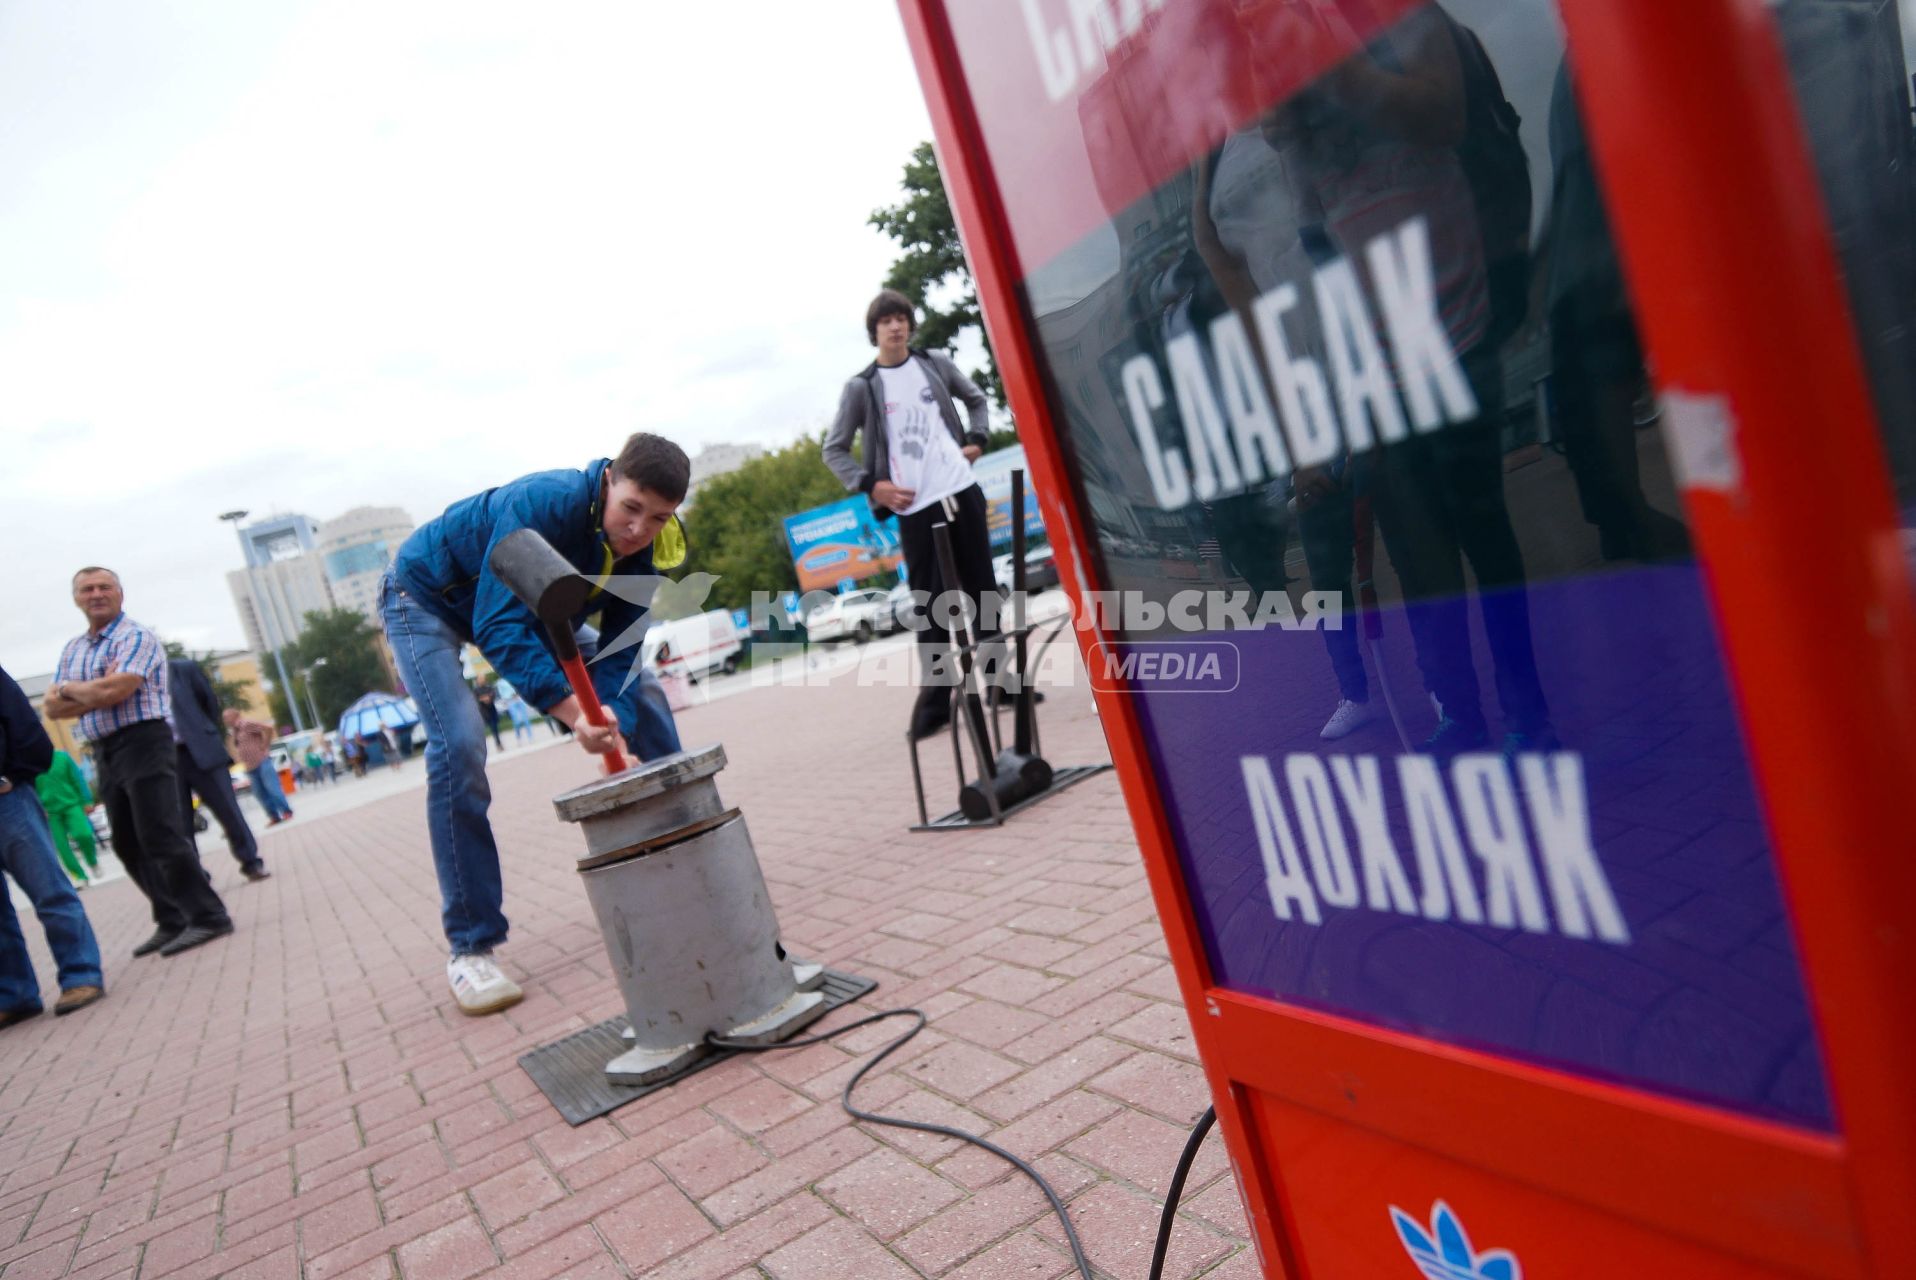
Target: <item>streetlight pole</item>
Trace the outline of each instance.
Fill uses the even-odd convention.
[[[327,665],[326,657],[319,657],[304,672],[306,683],[306,694],[313,721],[313,725],[316,732],[323,731],[323,721],[318,710],[311,686],[312,674],[319,669]]]
[[[282,645],[272,618],[272,610],[255,576],[251,553],[239,528],[239,522],[249,514],[247,510],[241,509],[223,513],[218,517],[223,521],[232,523],[239,538],[245,563],[245,571],[259,614],[263,637],[271,649],[280,686],[283,691],[297,731],[304,729],[297,693],[287,675],[281,652]]]

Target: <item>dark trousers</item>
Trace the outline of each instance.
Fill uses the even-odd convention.
[[[181,810],[175,746],[166,721],[149,719],[119,730],[97,743],[101,795],[112,829],[114,850],[133,881],[150,901],[156,926],[175,932],[191,925],[222,927],[229,923],[227,912],[199,861]]]
[[[192,828],[192,802],[195,794],[220,825],[232,853],[243,869],[263,866],[254,836],[240,808],[227,766],[204,768],[195,762],[186,746],[178,744],[176,759],[182,809],[190,839]]]
[[[1322,631],[1342,697],[1356,703],[1368,702],[1368,681],[1360,650],[1359,627],[1354,587],[1355,533],[1355,500],[1348,484],[1299,511],[1298,524],[1313,591],[1337,593],[1341,601],[1340,626]]]
[[[900,543],[913,593],[927,592],[934,602],[948,591],[961,591],[969,602],[980,639],[998,633],[1000,608],[992,563],[987,504],[981,488],[975,485],[910,515],[898,516]],[[945,583],[935,548],[933,528],[940,521],[948,524],[959,582]],[[920,644],[942,646],[950,643],[942,612],[934,609],[929,623],[917,632]],[[987,596],[991,596],[989,616],[983,612]],[[924,612],[915,603],[914,616]]]
[[[1404,592],[1420,671],[1427,689],[1437,697],[1445,716],[1471,729],[1486,725],[1469,635],[1466,560],[1476,581],[1486,637],[1490,647],[1499,702],[1508,730],[1533,734],[1548,725],[1549,713],[1533,650],[1522,553],[1505,504],[1501,417],[1501,367],[1494,356],[1465,357],[1464,366],[1483,411],[1478,419],[1390,445],[1376,461],[1376,505],[1380,531]]]

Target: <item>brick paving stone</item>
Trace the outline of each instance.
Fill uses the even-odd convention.
[[[582,1225],[504,1262],[501,1266],[484,1273],[488,1280],[553,1280],[561,1276],[577,1277],[598,1276],[624,1278],[625,1271],[608,1252],[597,1232],[589,1225]]]
[[[763,1277],[754,1264],[834,1216],[834,1212],[815,1196],[799,1193],[735,1225],[652,1270],[646,1280],[714,1280],[721,1276],[744,1275]]]
[[[660,1154],[657,1159],[659,1167],[690,1195],[700,1199],[767,1164],[767,1157],[729,1129],[718,1125],[708,1125],[698,1134]]]
[[[141,1266],[155,1276],[166,1276],[212,1255],[217,1247],[218,1221],[216,1214],[210,1214],[167,1232],[147,1242]]]
[[[999,1121],[1014,1119],[1068,1091],[1081,1087],[1089,1079],[1131,1055],[1128,1047],[1101,1037],[1094,1036],[1054,1055],[996,1088],[972,1100],[972,1106]]]
[[[1157,1201],[1110,1183],[1102,1183],[1072,1202],[1073,1220],[1087,1255],[1094,1266],[1117,1277],[1144,1274],[1154,1248],[1161,1207]],[[1180,1221],[1167,1254],[1165,1276],[1179,1279],[1194,1276],[1228,1256],[1237,1244],[1188,1221]],[[1054,1218],[1039,1221],[1035,1230],[1062,1247],[1064,1237]]]
[[[855,1123],[837,1105],[846,1081],[906,1025],[889,1021],[824,1045],[729,1061],[576,1130],[563,1124],[515,1062],[525,1051],[619,1012],[618,992],[575,872],[577,832],[553,819],[549,797],[590,777],[589,762],[563,744],[493,757],[489,765],[514,938],[499,954],[529,998],[499,1017],[463,1019],[450,1006],[417,761],[383,799],[274,829],[265,839],[275,879],[247,887],[228,861],[204,859],[238,926],[234,937],[165,965],[126,957],[151,928],[143,899],[124,881],[91,889],[85,902],[105,952],[115,998],[81,1020],[35,1020],[0,1039],[0,1278],[219,1280],[220,1276],[388,1280],[477,1275],[546,1280],[566,1275],[696,1280],[937,1275],[943,1280],[1052,1280],[1070,1267],[1038,1192],[999,1160],[941,1137]],[[935,1021],[861,1084],[860,1105],[983,1132],[1037,1162],[1073,1201],[1087,1240],[1118,1276],[1143,1273],[1132,1236],[1155,1225],[1155,1199],[1205,1091],[1116,784],[1108,776],[1059,794],[998,830],[919,837],[895,739],[913,691],[830,685],[755,690],[683,713],[683,739],[727,745],[726,799],[746,810],[789,947],[883,983],[877,993],[824,1025],[910,1003]],[[1180,1264],[1232,1280],[1255,1273],[1230,1175],[1208,1149],[1180,1222]],[[1046,707],[1047,753],[1072,763],[1106,758],[1083,684],[1058,688]],[[821,780],[812,757],[821,737],[835,742],[841,766]],[[844,813],[859,812],[873,838],[845,839]],[[41,939],[28,938],[39,972],[52,972]],[[803,736],[762,730],[802,722]]]
[[[293,1195],[292,1171],[288,1164],[281,1163],[233,1184],[225,1189],[221,1203],[222,1218],[230,1222],[238,1222],[271,1209],[291,1199]]]
[[[1077,1274],[1069,1255],[1030,1235],[1021,1233],[986,1251],[970,1262],[948,1274],[944,1280],[1053,1280]]]
[[[1087,1092],[1075,1091],[1065,1093],[1014,1122],[982,1134],[997,1145],[1028,1159],[1047,1153],[1092,1128],[1118,1111],[1118,1103]],[[1013,1174],[1012,1166],[995,1154],[974,1146],[962,1146],[949,1158],[937,1165],[938,1171],[968,1187],[979,1188]]]
[[[959,1100],[972,1099],[1019,1073],[1018,1065],[980,1047],[960,1041],[953,1041],[938,1046],[904,1068],[904,1073],[947,1096]]]
[[[1195,1180],[1187,1186],[1183,1211],[1202,1219],[1222,1233],[1242,1238],[1248,1236],[1249,1230],[1240,1196],[1234,1178],[1227,1175],[1215,1179],[1210,1186],[1199,1190],[1191,1189],[1202,1185]]]
[[[966,1199],[964,1203],[914,1229],[897,1242],[896,1251],[918,1268],[936,1276],[989,1246],[1051,1209],[1041,1191],[1027,1178],[1021,1175],[998,1183]]]
[[[1209,1094],[1201,1069],[1194,1064],[1160,1054],[1147,1052],[1137,1054],[1091,1081],[1092,1087],[1130,1106],[1162,1117],[1178,1125],[1190,1127],[1209,1103]]]
[[[759,1078],[709,1104],[709,1110],[747,1135],[760,1135],[782,1122],[813,1110],[813,1101],[769,1079]]]
[[[493,1267],[499,1261],[483,1228],[474,1218],[466,1217],[437,1228],[399,1247],[397,1253],[400,1271],[405,1280],[465,1280]]]
[[[841,1127],[816,1142],[728,1186],[701,1202],[702,1209],[723,1227],[746,1218],[867,1155],[877,1146],[871,1138],[856,1129]]]
[[[891,1150],[879,1150],[855,1162],[817,1184],[818,1192],[881,1240],[891,1240],[964,1195],[962,1190],[928,1169]]]
[[[224,1273],[226,1280],[299,1280],[299,1266],[297,1248],[292,1245],[287,1245],[259,1259]]]
[[[644,1275],[655,1266],[714,1234],[714,1227],[702,1212],[674,1186],[664,1184],[596,1219],[595,1226],[601,1236],[634,1275]]]
[[[378,1229],[382,1222],[377,1203],[368,1189],[355,1192],[341,1200],[303,1216],[300,1220],[300,1236],[304,1256],[309,1259],[321,1257]]]
[[[1160,1198],[1168,1191],[1170,1179],[1188,1137],[1188,1129],[1133,1110],[1120,1109],[1112,1118],[1065,1145],[1065,1149],[1072,1157]],[[1201,1187],[1228,1167],[1221,1141],[1208,1138],[1193,1161],[1190,1188]]]
[[[519,1221],[533,1212],[565,1197],[566,1189],[537,1158],[521,1162],[505,1172],[494,1176],[472,1188],[471,1196],[483,1220],[494,1230]]]
[[[914,1280],[916,1273],[886,1250],[866,1232],[849,1220],[839,1219],[826,1223],[766,1257],[761,1266],[775,1280],[847,1280],[855,1275],[860,1280]]]

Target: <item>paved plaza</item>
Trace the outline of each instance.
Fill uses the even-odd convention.
[[[994,1157],[946,1139],[852,1123],[838,1105],[844,1080],[904,1022],[863,1029],[830,1044],[728,1061],[577,1129],[568,1127],[516,1063],[522,1053],[622,1011],[574,862],[579,833],[555,819],[549,797],[593,776],[584,755],[563,745],[496,756],[490,771],[514,937],[498,958],[528,991],[524,1003],[493,1018],[463,1019],[449,999],[421,789],[385,790],[354,806],[334,799],[261,836],[273,879],[245,885],[215,832],[200,845],[239,931],[172,960],[128,957],[151,927],[142,898],[122,879],[84,895],[107,960],[108,999],[74,1018],[42,1017],[0,1034],[0,1280],[208,1278],[773,1277],[777,1280],[1047,1280],[1071,1271],[1061,1234],[1036,1188]],[[1208,1100],[1117,784],[1108,772],[1049,799],[998,831],[918,835],[902,735],[912,689],[857,687],[843,668],[829,684],[752,688],[681,713],[686,745],[723,742],[730,760],[719,789],[746,814],[791,949],[882,984],[823,1025],[899,1004],[921,1007],[931,1026],[860,1088],[863,1106],[978,1131],[1035,1162],[1068,1197],[1090,1256],[1105,1275],[1144,1277],[1162,1196],[1188,1129]],[[1219,1138],[1211,1137],[1187,1189],[1168,1275],[1243,1280],[1258,1273]],[[1044,706],[1045,752],[1058,765],[1104,761],[1108,752],[1080,670]],[[934,815],[955,804],[943,741],[931,745]],[[31,918],[25,923],[50,1004],[52,965]],[[1051,669],[1072,675],[1062,642]]]

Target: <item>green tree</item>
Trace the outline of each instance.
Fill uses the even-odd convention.
[[[904,197],[898,204],[871,212],[868,222],[898,242],[901,252],[886,278],[886,286],[901,291],[918,305],[923,317],[913,336],[917,346],[951,351],[961,334],[973,328],[984,345],[984,364],[969,375],[1003,409],[1006,397],[982,322],[975,285],[967,264],[931,143],[919,143],[905,167],[902,183]],[[932,293],[948,288],[957,290],[949,306],[933,306]]]
[[[703,572],[718,576],[706,608],[736,608],[748,605],[753,591],[780,592],[797,588],[797,577],[783,529],[785,517],[847,496],[845,489],[822,461],[822,436],[806,436],[704,483],[686,517],[689,551],[684,573]]]
[[[298,697],[303,718],[308,718],[316,705],[323,726],[334,724],[351,703],[369,691],[394,691],[377,648],[377,630],[364,615],[351,609],[336,608],[305,613],[301,637],[283,648],[282,654],[294,696]],[[295,723],[281,691],[276,688],[271,695],[273,710],[279,724]]]

